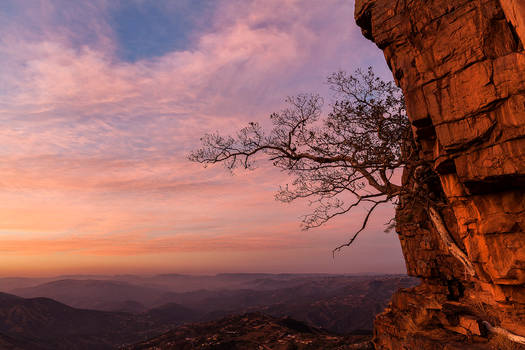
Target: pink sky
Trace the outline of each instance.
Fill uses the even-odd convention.
[[[218,1],[205,28],[195,32],[186,48],[129,62],[118,56],[120,44],[110,20],[111,1],[82,2],[37,0],[17,7],[15,16],[0,15],[0,124],[0,275],[44,275],[63,273],[146,273],[165,272],[200,273],[229,272],[322,272],[345,273],[370,272],[405,272],[396,233],[385,234],[383,224],[392,216],[392,208],[384,207],[355,245],[332,259],[331,249],[345,241],[360,224],[364,211],[359,209],[320,228],[304,232],[299,229],[299,216],[308,212],[307,203],[281,204],[272,198],[279,185],[290,179],[262,162],[257,170],[230,175],[221,166],[205,169],[186,160],[187,152],[199,146],[199,137],[210,131],[232,132],[251,120],[265,123],[269,114],[282,108],[284,97],[302,92],[328,92],[324,82],[328,73],[341,69],[349,71],[372,64],[381,76],[390,77],[380,50],[364,39],[354,23],[352,1],[282,0]]]

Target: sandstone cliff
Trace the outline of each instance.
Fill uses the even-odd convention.
[[[400,205],[397,212],[397,228],[409,274],[421,278],[421,286],[397,292],[388,308],[375,321],[375,344],[378,349],[500,349],[521,346],[507,338],[525,334],[525,0],[357,0],[355,18],[366,37],[375,42],[383,51],[397,83],[403,89],[418,149],[418,157],[427,163],[439,180],[429,186],[428,191],[444,197],[443,205],[438,209],[446,229],[459,253],[453,253],[430,220],[428,211],[415,205]],[[406,185],[415,186],[418,180],[406,173],[403,180]],[[458,255],[462,253],[468,263],[462,262]]]

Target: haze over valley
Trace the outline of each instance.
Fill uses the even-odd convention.
[[[305,324],[324,329],[335,334],[371,334],[373,317],[383,309],[394,291],[402,287],[409,287],[417,284],[415,279],[400,275],[372,275],[368,276],[317,274],[223,274],[204,276],[167,274],[150,276],[128,275],[106,276],[62,276],[51,278],[0,278],[0,333],[7,337],[5,342],[38,344],[41,349],[54,348],[73,349],[110,348],[124,344],[130,344],[160,335],[179,325],[215,321],[227,316],[258,312],[277,318],[289,317]]]

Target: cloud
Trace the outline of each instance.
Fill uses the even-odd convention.
[[[345,0],[318,1],[314,0],[224,0],[216,2],[205,26],[197,23],[184,48],[160,51],[161,55],[124,61],[119,53],[121,45],[112,14],[119,9],[114,2],[100,0],[89,2],[52,1],[38,0],[30,4],[12,1],[0,20],[0,73],[2,77],[0,89],[0,219],[1,243],[5,251],[27,254],[38,252],[87,252],[94,254],[132,254],[159,251],[186,251],[297,247],[299,234],[297,217],[307,209],[306,205],[286,206],[274,203],[272,195],[278,184],[288,181],[285,175],[264,166],[256,172],[232,177],[220,169],[204,169],[185,160],[188,151],[198,146],[199,136],[210,131],[232,132],[251,120],[266,121],[266,116],[282,107],[284,96],[302,92],[327,90],[323,82],[327,74],[341,68],[351,70],[360,66],[377,65],[380,74],[388,74],[380,52],[363,38],[353,22],[353,4]],[[163,11],[182,11],[168,6]],[[341,233],[345,224],[340,224],[336,231]]]
[[[210,236],[203,235],[197,236],[190,234],[180,234],[174,237],[148,237],[144,232],[129,232],[105,236],[75,235],[51,239],[41,238],[34,238],[30,240],[16,239],[1,239],[2,245],[1,252],[6,253],[16,253],[38,255],[57,252],[66,253],[74,253],[82,255],[98,256],[151,254],[157,252],[167,253],[205,251],[228,250],[232,251],[239,250],[245,251],[258,250],[288,249],[292,246],[301,246],[294,234],[282,231],[282,227],[270,227],[268,232],[262,233],[245,232],[233,234],[223,234]]]

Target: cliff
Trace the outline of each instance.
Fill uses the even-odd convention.
[[[379,349],[499,349],[519,347],[520,336],[525,336],[525,142],[525,2],[521,0],[396,0],[357,0],[355,15],[364,35],[382,49],[397,84],[403,89],[418,151],[417,155],[437,181],[423,184],[417,176],[406,172],[403,179],[406,186],[424,185],[429,194],[444,198],[436,212],[442,217],[442,227],[433,222],[428,210],[403,198],[396,214],[398,232],[406,262],[408,273],[421,279],[420,286],[396,292],[388,308],[375,320],[375,346]],[[443,230],[452,243],[444,240]]]

